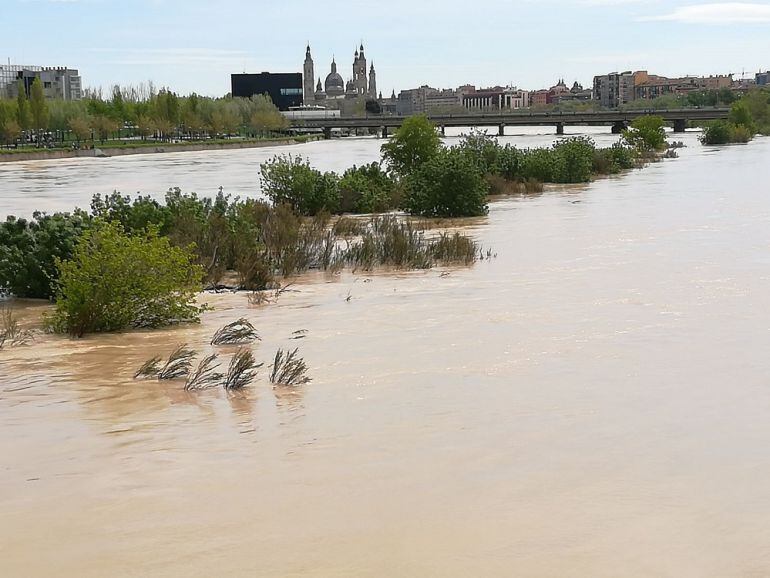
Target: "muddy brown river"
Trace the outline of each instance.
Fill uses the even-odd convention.
[[[171,576],[464,577],[469,576],[586,577],[762,577],[770,575],[770,274],[770,138],[758,139],[746,146],[702,147],[689,132],[679,158],[580,187],[551,188],[539,196],[494,201],[487,216],[463,227],[498,257],[464,268],[398,273],[308,274],[274,303],[254,307],[242,293],[205,296],[214,309],[199,326],[91,337],[80,340],[41,335],[34,345],[0,351],[0,576]],[[222,184],[231,193],[256,194],[256,164],[270,149],[0,165],[0,214],[86,205],[92,192],[161,190],[176,185],[206,193]],[[186,341],[204,354],[215,329],[244,315],[253,322],[263,339],[252,349],[268,365],[278,347],[297,346],[311,368],[312,383],[297,389],[272,389],[264,367],[255,385],[236,395],[214,390],[185,394],[180,382],[134,381],[132,372],[147,358]],[[324,170],[375,159],[380,142],[370,138],[295,146]],[[553,137],[534,132],[505,138],[522,146],[546,143]],[[36,323],[44,305],[15,304],[25,323]],[[613,137],[590,129],[602,145]],[[290,340],[302,328],[307,338]]]

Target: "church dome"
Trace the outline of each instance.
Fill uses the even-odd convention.
[[[333,92],[337,89],[340,93],[344,91],[345,84],[343,78],[339,73],[333,72],[326,76],[324,86],[325,84],[325,91],[328,93]]]
[[[327,76],[324,83],[325,91],[328,96],[336,96],[344,94],[345,90],[345,84],[343,78],[337,71],[336,62],[333,60],[331,68],[331,72]]]

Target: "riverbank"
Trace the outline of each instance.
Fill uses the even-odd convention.
[[[212,142],[148,143],[126,144],[119,146],[96,147],[92,149],[74,150],[66,150],[62,149],[31,151],[0,151],[0,162],[20,162],[42,160],[51,160],[75,158],[100,158],[118,156],[165,153],[258,148],[273,146],[285,146],[304,143],[317,140],[318,136],[289,138],[250,140],[242,140],[227,142],[218,141]]]

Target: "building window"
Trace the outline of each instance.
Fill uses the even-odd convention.
[[[294,95],[302,95],[303,93],[303,89],[301,88],[281,88],[279,93],[283,96]]]

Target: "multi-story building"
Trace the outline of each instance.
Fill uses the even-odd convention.
[[[303,105],[303,77],[301,73],[277,73],[263,72],[258,74],[231,74],[232,97],[238,97],[249,98],[255,95],[268,94],[273,102],[281,111],[285,111],[292,107]]]
[[[25,92],[29,95],[32,84],[36,78],[39,78],[43,86],[43,91],[46,99],[78,100],[82,99],[82,80],[77,70],[60,67],[51,67],[8,65],[0,65],[0,97],[15,98],[18,94],[19,86],[23,86]]]
[[[535,107],[540,107],[548,105],[548,101],[549,89],[542,89],[534,91],[530,92],[529,96],[530,106]]]
[[[513,87],[497,87],[477,90],[462,95],[463,107],[470,110],[474,109],[479,110],[489,109],[496,110],[515,110],[528,107],[530,93]]]
[[[634,89],[635,83],[634,74],[630,71],[620,73],[614,72],[604,75],[594,77],[593,90],[594,99],[599,101],[602,107],[611,108],[615,108],[634,100]]]
[[[765,72],[760,72],[755,75],[755,82],[757,86],[766,86],[770,85],[770,70]]]
[[[634,75],[634,95],[636,99],[652,99],[666,95],[685,95],[693,91],[708,90],[719,90],[732,87],[733,83],[732,75],[718,75],[703,77],[688,76],[676,78],[671,78],[650,74],[646,71],[636,71]]]

